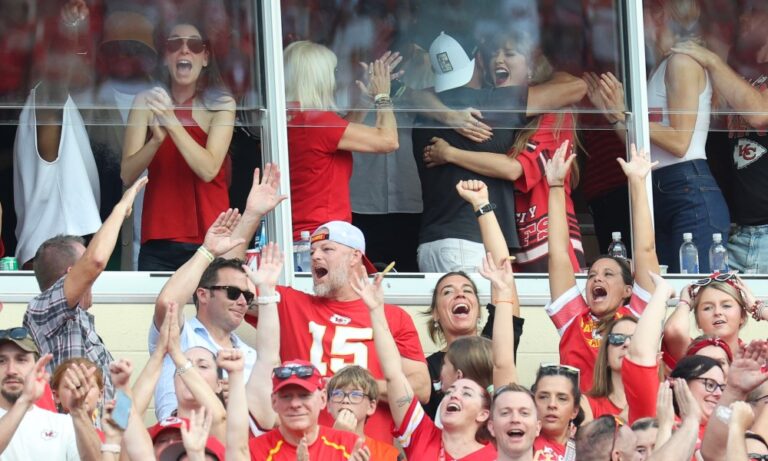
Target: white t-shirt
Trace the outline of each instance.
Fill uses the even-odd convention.
[[[0,461],[25,461],[34,460],[57,461],[79,461],[80,457],[77,449],[75,432],[71,416],[56,413],[42,409],[37,406],[33,406],[25,415],[7,447],[0,455]],[[6,410],[0,408],[0,418],[6,414]]]

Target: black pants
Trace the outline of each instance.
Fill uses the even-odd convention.
[[[612,241],[611,232],[621,232],[623,242],[627,249],[628,257],[632,258],[632,250],[630,216],[629,194],[627,185],[622,185],[608,193],[591,201],[588,202],[589,209],[592,214],[594,223],[595,231],[599,246],[600,254],[607,254],[608,248]]]
[[[186,243],[177,242],[166,240],[151,240],[141,245],[138,261],[138,269],[141,271],[175,271],[192,257],[200,244]]]

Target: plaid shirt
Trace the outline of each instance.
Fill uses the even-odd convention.
[[[99,365],[102,369],[105,378],[104,399],[112,399],[114,392],[108,367],[113,359],[100,337],[95,331],[94,316],[78,306],[72,308],[68,306],[64,290],[65,275],[52,286],[30,301],[22,323],[30,332],[41,354],[53,353],[53,359],[46,369],[51,374],[59,364],[71,358],[84,357]]]

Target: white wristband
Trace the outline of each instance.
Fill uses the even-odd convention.
[[[257,299],[257,304],[260,305],[264,305],[274,303],[279,303],[281,300],[280,294],[281,293],[277,292],[276,293],[270,296],[258,296]]]
[[[101,445],[101,452],[106,452],[110,453],[119,454],[121,453],[121,446],[118,444],[109,444],[105,443]]]

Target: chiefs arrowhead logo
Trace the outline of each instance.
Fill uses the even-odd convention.
[[[333,314],[330,318],[330,322],[337,325],[347,325],[351,323],[351,319],[337,314]]]
[[[733,157],[735,166],[739,169],[745,168],[759,159],[768,151],[764,146],[749,139],[741,138],[734,148]]]

